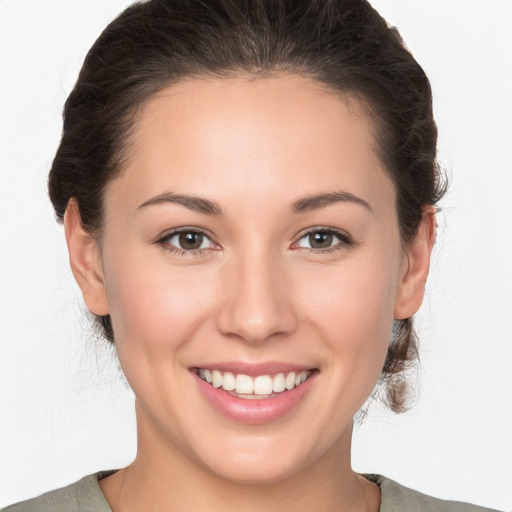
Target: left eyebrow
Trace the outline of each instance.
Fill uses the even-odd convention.
[[[374,214],[374,211],[368,202],[350,193],[341,191],[340,192],[326,193],[308,196],[295,201],[291,205],[291,209],[293,213],[301,213],[326,207],[337,202],[347,202],[361,205]]]

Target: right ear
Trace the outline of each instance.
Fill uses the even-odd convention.
[[[91,313],[100,316],[109,315],[109,309],[104,280],[100,251],[96,239],[83,228],[77,203],[75,199],[71,199],[68,204],[64,216],[64,226],[71,268],[74,276],[81,290],[86,306]]]

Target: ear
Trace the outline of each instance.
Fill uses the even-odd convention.
[[[64,217],[64,226],[71,268],[74,276],[81,290],[86,306],[91,313],[102,316],[108,314],[109,310],[104,281],[99,247],[95,238],[83,228],[76,200],[70,199]]]
[[[436,225],[435,216],[436,210],[434,206],[427,206],[423,211],[423,215],[422,220],[415,238],[407,247],[402,266],[400,280],[395,303],[395,309],[394,313],[395,319],[404,319],[409,318],[415,314],[421,306],[423,299],[425,290],[425,286],[429,271],[430,263],[430,259],[436,236]]]

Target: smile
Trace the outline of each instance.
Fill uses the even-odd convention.
[[[220,388],[239,398],[248,399],[261,399],[277,397],[281,392],[290,391],[299,386],[306,381],[311,374],[311,371],[306,371],[294,372],[296,371],[278,373],[274,375],[260,375],[252,377],[244,374],[235,374],[231,372],[222,372],[218,370],[212,370],[200,368],[195,371],[201,379],[209,384],[214,388]]]
[[[194,378],[197,385],[197,389],[205,401],[219,414],[239,424],[254,425],[260,425],[286,418],[295,411],[300,409],[300,404],[306,401],[320,376],[320,371],[316,368],[309,368],[302,366],[297,366],[281,362],[270,362],[249,364],[242,362],[233,361],[219,363],[214,366],[198,366],[190,368],[190,373]]]

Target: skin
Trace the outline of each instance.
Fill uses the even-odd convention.
[[[427,209],[415,241],[403,247],[396,215],[394,187],[376,153],[371,124],[357,101],[335,95],[306,78],[282,75],[271,78],[196,79],[169,87],[145,104],[133,134],[123,173],[108,185],[105,195],[105,220],[101,241],[82,230],[75,202],[71,202],[64,217],[71,264],[90,312],[112,317],[119,360],[136,397],[138,452],[132,465],[99,483],[113,510],[291,510],[379,510],[380,489],[351,470],[350,453],[353,418],[376,384],[385,359],[393,319],[411,317],[421,305],[435,231],[432,211]],[[291,413],[260,426],[237,423],[216,412],[199,390],[189,368],[206,366],[223,361],[263,362],[280,361],[318,369],[308,393]],[[219,206],[221,214],[205,213],[167,200],[143,206],[148,200],[169,193],[205,198]],[[176,252],[178,237],[165,236],[182,227],[204,230],[208,237],[201,251]],[[297,212],[290,206],[307,196],[345,192],[366,202],[339,200]],[[339,230],[330,247],[311,250],[307,231]]]

